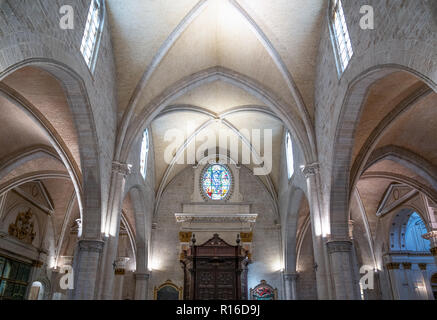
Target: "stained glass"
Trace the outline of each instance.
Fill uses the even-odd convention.
[[[205,171],[202,178],[202,187],[204,192],[210,199],[215,200],[220,200],[225,198],[229,191],[231,184],[231,179],[229,170],[225,166],[218,164],[211,164]]]

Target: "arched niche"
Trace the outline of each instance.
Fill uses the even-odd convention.
[[[427,227],[425,221],[422,216],[418,211],[411,208],[404,208],[399,210],[393,218],[389,235],[390,251],[402,251],[421,252],[427,254],[429,253],[430,245],[430,241],[423,238],[422,235],[427,233]]]

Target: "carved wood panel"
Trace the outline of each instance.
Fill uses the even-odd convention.
[[[245,254],[240,246],[232,246],[220,239],[217,234],[211,239],[200,246],[193,246],[188,250],[184,260],[181,261],[184,269],[185,299],[202,300],[235,300],[246,299],[247,291],[247,276],[243,266],[244,262]]]

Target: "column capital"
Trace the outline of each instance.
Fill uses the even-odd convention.
[[[398,270],[400,266],[400,263],[394,262],[390,262],[386,264],[387,271],[388,270]]]
[[[402,264],[404,269],[406,270],[410,270],[412,266],[412,263],[408,262],[403,262]]]
[[[289,281],[294,281],[298,279],[299,277],[299,273],[297,272],[293,272],[289,273],[283,273],[283,276],[284,280]]]
[[[103,251],[104,243],[105,242],[101,240],[97,240],[81,239],[83,240],[79,240],[79,246],[80,250],[91,252],[97,252],[99,253]]]
[[[326,243],[328,251],[329,254],[337,252],[351,252],[352,250],[352,242],[348,240],[331,240]]]
[[[301,170],[305,177],[308,178],[318,173],[319,171],[319,163],[311,163],[313,164],[309,164],[302,166],[301,165]]]
[[[112,164],[112,172],[117,173],[124,176],[131,174],[131,170],[132,166],[131,164],[123,163],[115,161],[113,161]]]
[[[150,278],[150,274],[148,273],[135,273],[135,279],[138,280],[148,280]]]
[[[420,269],[420,270],[424,271],[427,270],[427,264],[425,263],[418,263],[418,265]]]

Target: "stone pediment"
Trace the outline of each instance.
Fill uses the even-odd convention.
[[[214,234],[213,237],[201,245],[203,247],[209,246],[220,247],[233,247],[233,246],[227,243],[227,242],[220,238],[218,234]]]
[[[19,195],[27,200],[47,214],[53,214],[55,209],[54,205],[41,181],[33,181],[35,182],[30,182],[22,185],[13,189]]]
[[[379,216],[383,215],[391,211],[403,203],[409,200],[418,193],[418,191],[408,186],[409,185],[393,183],[387,189],[377,210],[376,215]]]

